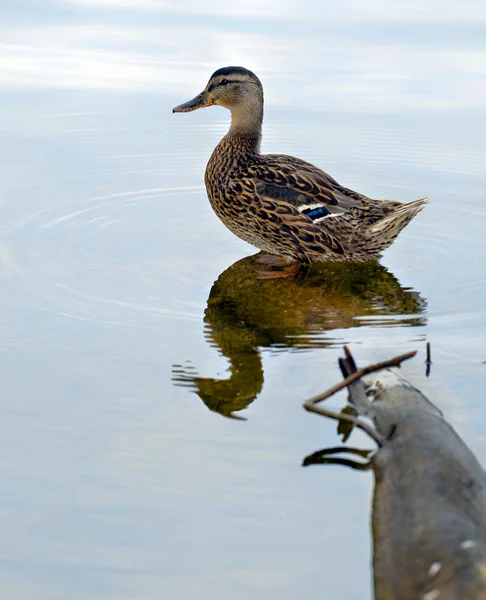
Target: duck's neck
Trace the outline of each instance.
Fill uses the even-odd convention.
[[[263,111],[263,102],[258,97],[246,102],[243,106],[232,107],[231,112],[231,127],[226,137],[233,138],[239,138],[244,145],[246,151],[255,154],[259,154],[262,133]]]

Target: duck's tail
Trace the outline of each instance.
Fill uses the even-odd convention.
[[[370,226],[368,230],[370,237],[380,239],[381,250],[383,250],[391,244],[402,230],[425,206],[428,202],[428,198],[422,198],[406,204],[390,202],[390,212]]]

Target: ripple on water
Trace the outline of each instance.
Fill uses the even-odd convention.
[[[197,320],[201,317],[197,309],[177,301],[178,293],[167,293],[169,289],[184,283],[184,273],[176,232],[180,231],[182,215],[167,215],[162,206],[183,197],[191,203],[190,197],[204,194],[201,186],[174,187],[134,190],[108,194],[77,201],[64,201],[14,218],[4,224],[0,252],[6,291],[13,305],[21,304],[76,319],[127,326],[142,326],[146,317],[165,317]],[[194,205],[205,206],[198,198]]]

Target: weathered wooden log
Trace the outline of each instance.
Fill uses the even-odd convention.
[[[486,600],[486,473],[472,452],[445,419],[439,409],[394,370],[388,370],[380,375],[372,386],[365,387],[348,350],[347,357],[339,362],[349,386],[349,398],[354,416],[348,408],[344,416],[316,406],[327,393],[305,403],[305,409],[338,419],[348,426],[358,426],[369,434],[378,444],[378,450],[371,452],[342,447],[322,450],[306,458],[303,464],[338,463],[361,469],[373,469],[375,481],[372,510],[374,589],[376,600]],[[345,451],[370,458],[366,464],[334,456]],[[361,420],[362,415],[371,418],[374,428]],[[399,363],[405,357],[398,357],[395,361]],[[370,367],[369,372],[377,369]]]

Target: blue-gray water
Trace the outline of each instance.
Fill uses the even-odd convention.
[[[302,401],[338,380],[337,358],[345,341],[362,364],[416,348],[420,355],[403,369],[439,406],[486,464],[486,280],[485,190],[486,184],[486,8],[483,1],[376,2],[252,1],[247,3],[139,0],[54,0],[11,3],[1,9],[0,107],[1,413],[1,596],[34,600],[153,600],[308,598],[362,600],[371,597],[369,510],[371,476],[334,468],[300,468],[303,455],[338,441],[333,424],[303,411]],[[292,153],[317,164],[345,185],[373,197],[410,200],[427,195],[432,200],[381,259],[384,269],[363,278],[358,273],[345,289],[326,274],[306,281],[255,281],[251,258],[255,250],[230,234],[212,213],[203,188],[203,172],[211,151],[228,126],[229,116],[221,107],[177,116],[170,109],[200,92],[215,68],[238,63],[257,72],[267,95],[263,151]],[[431,379],[424,378],[425,341],[431,341],[434,361]],[[370,443],[354,433],[353,444]],[[227,419],[213,410],[246,418]]]

